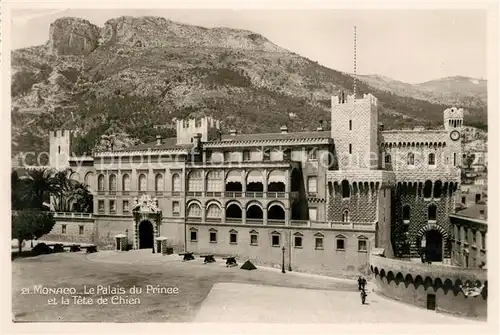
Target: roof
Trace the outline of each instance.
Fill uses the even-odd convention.
[[[331,137],[331,131],[311,131],[309,132],[300,132],[278,133],[261,133],[245,134],[227,135],[223,135],[221,141],[213,141],[211,142],[241,141],[259,141],[278,140],[301,139],[323,139]]]
[[[471,206],[456,213],[456,215],[476,219],[480,219],[487,220],[487,205],[485,204],[476,204]],[[481,214],[481,211],[483,211],[483,214]]]
[[[151,149],[153,150],[157,150],[180,149],[189,149],[194,145],[190,144],[178,145],[176,137],[172,137],[170,138],[163,138],[161,144],[157,145],[156,141],[137,145],[122,149],[117,150],[113,150],[113,152],[121,152],[138,151]]]

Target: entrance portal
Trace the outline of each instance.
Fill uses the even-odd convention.
[[[153,248],[154,242],[153,224],[149,221],[142,221],[139,225],[139,249],[152,248]]]
[[[426,244],[425,248],[427,252],[426,258],[431,261],[436,262],[442,262],[443,253],[443,235],[437,230],[433,229],[426,232],[425,236]]]

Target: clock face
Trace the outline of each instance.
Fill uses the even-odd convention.
[[[452,131],[450,134],[450,138],[454,141],[458,141],[456,140],[460,139],[460,133],[456,130]]]

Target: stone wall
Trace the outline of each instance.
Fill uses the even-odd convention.
[[[87,243],[94,243],[95,235],[95,225],[93,219],[86,219],[56,218],[56,222],[50,233],[43,236],[40,240],[51,241],[64,242]],[[65,226],[65,231],[63,234],[63,226]],[[83,227],[83,231],[80,230],[80,227]]]
[[[115,248],[115,236],[119,234],[125,234],[126,230],[128,229],[129,242],[133,241],[134,227],[134,221],[132,217],[112,216],[95,216],[96,232],[96,239],[95,243],[102,249],[109,249],[111,250]]]
[[[212,253],[216,255],[235,255],[240,263],[250,259],[254,263],[280,268],[282,263],[282,247],[285,246],[285,270],[291,266],[292,271],[298,271],[326,275],[348,277],[357,277],[361,271],[366,270],[368,266],[368,251],[358,251],[358,239],[366,240],[366,249],[369,250],[375,246],[375,236],[374,232],[339,231],[320,229],[299,229],[291,227],[243,226],[212,225],[192,224],[187,224],[187,250],[198,254],[203,253]],[[272,234],[277,232],[280,236],[280,246],[272,246]],[[337,250],[336,242],[337,238],[344,238],[345,250]],[[295,246],[295,234],[302,234],[302,247]],[[323,248],[316,248],[315,238],[323,235]],[[217,243],[210,242],[210,229],[217,234]],[[251,245],[251,234],[256,234],[258,238],[258,245]],[[231,232],[238,234],[236,243],[230,243],[230,236]],[[189,233],[193,230],[197,232],[197,240],[192,242]]]

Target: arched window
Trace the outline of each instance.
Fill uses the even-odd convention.
[[[442,182],[439,180],[435,182],[434,187],[434,198],[440,198],[442,193]]]
[[[434,153],[430,153],[428,156],[428,165],[434,165],[436,164],[435,159],[435,155]]]
[[[164,191],[164,186],[163,175],[161,174],[157,174],[155,178],[155,190],[156,192],[160,192]]]
[[[431,198],[432,194],[432,182],[429,180],[427,180],[424,185],[424,198]]]
[[[188,208],[187,215],[189,217],[200,217],[202,216],[201,207],[196,203],[191,203]]]
[[[350,222],[350,219],[349,212],[347,209],[343,211],[343,215],[342,220],[344,222]]]
[[[139,192],[143,192],[147,190],[147,179],[145,175],[144,174],[140,174],[138,180],[138,188]]]
[[[347,180],[343,180],[341,186],[342,184],[342,197],[345,198],[349,198],[350,196],[350,186],[348,181]]]
[[[104,191],[104,174],[103,176],[102,174],[98,176],[98,191]]]
[[[210,171],[207,175],[207,192],[223,192],[224,190],[224,184],[222,175],[222,171]]]
[[[407,165],[409,165],[413,166],[414,164],[414,155],[413,153],[409,153],[407,156]]]
[[[84,183],[89,186],[89,189],[92,189],[94,187],[92,183],[93,183],[92,176],[93,178],[93,176],[92,172],[88,172],[85,176],[84,179]]]
[[[405,205],[403,208],[403,221],[405,222],[409,222],[410,218],[410,207],[409,205]]]
[[[130,176],[128,174],[124,174],[122,178],[122,190],[125,191],[130,191]]]
[[[220,218],[221,216],[221,211],[220,207],[215,204],[210,204],[207,209],[207,213],[206,217],[209,218]]]
[[[112,191],[116,191],[117,186],[116,181],[116,175],[112,174],[109,177],[109,190]]]
[[[188,191],[193,192],[198,192],[202,191],[202,178],[201,171],[191,171],[188,176]]]
[[[174,174],[172,177],[172,192],[180,192],[181,190],[181,179],[179,175],[180,174]]]
[[[430,204],[428,208],[428,221],[435,221],[437,216],[437,206],[433,204]]]

